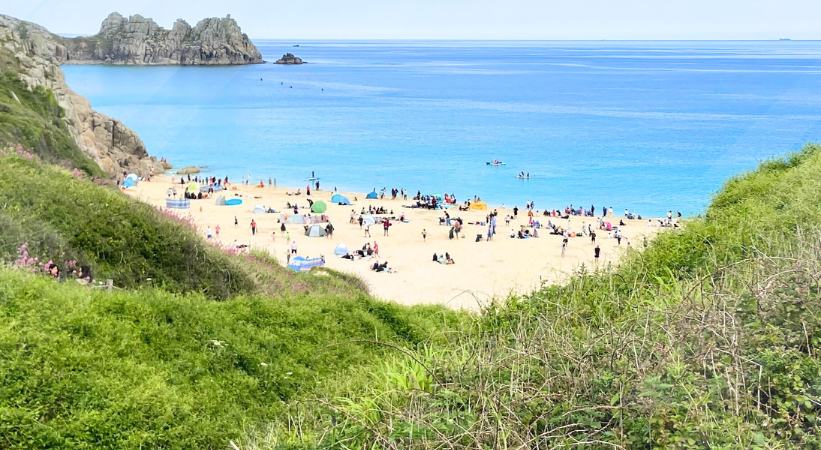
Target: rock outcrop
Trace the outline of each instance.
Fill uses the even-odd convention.
[[[65,60],[67,52],[62,39],[40,26],[0,14],[0,59],[3,69],[16,71],[20,79],[31,89],[41,86],[50,90],[65,114],[63,118],[71,135],[80,149],[96,161],[101,168],[113,176],[125,171],[146,174],[150,171],[162,172],[162,164],[148,155],[146,148],[137,134],[118,121],[93,110],[87,100],[74,92],[66,85],[60,63]]]
[[[279,59],[274,64],[295,65],[302,64],[305,62],[300,58],[291,53],[286,53]]]
[[[64,63],[94,63],[150,65],[229,65],[263,63],[262,56],[246,34],[242,33],[236,21],[229,16],[225,18],[208,18],[202,20],[192,27],[182,19],[178,19],[170,30],[162,28],[151,19],[136,15],[126,18],[116,12],[109,15],[102,23],[100,32],[95,36],[63,39],[66,50]]]

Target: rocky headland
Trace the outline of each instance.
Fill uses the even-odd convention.
[[[236,21],[229,16],[222,18],[207,18],[200,21],[193,27],[180,18],[175,22],[170,30],[161,27],[151,19],[136,14],[127,18],[115,12],[109,15],[102,23],[100,32],[94,36],[63,39],[63,44],[66,49],[64,63],[87,63],[165,65],[233,65],[263,63],[261,54],[245,33],[242,32]]]
[[[150,171],[160,172],[164,169],[162,163],[149,155],[144,144],[137,134],[120,122],[92,109],[87,99],[74,92],[67,86],[60,65],[66,60],[67,50],[62,39],[41,26],[0,14],[0,70],[15,74],[31,90],[41,87],[51,92],[56,102],[63,110],[62,120],[71,136],[81,150],[90,157],[106,172],[113,176],[129,171],[146,174]]]

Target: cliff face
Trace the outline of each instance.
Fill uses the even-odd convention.
[[[67,52],[61,38],[34,24],[0,14],[0,69],[16,73],[21,81],[30,89],[42,87],[52,92],[58,105],[64,110],[63,120],[69,132],[79,148],[96,162],[103,170],[112,175],[120,174],[123,170],[145,174],[152,170],[158,173],[162,170],[161,165],[156,159],[149,157],[145,146],[137,134],[119,122],[92,109],[88,101],[68,88],[59,65],[66,57]]]
[[[179,18],[170,30],[162,28],[151,19],[136,15],[126,18],[115,12],[108,16],[102,23],[100,31],[96,36],[63,39],[66,50],[64,63],[142,64],[151,65],[225,65],[263,63],[262,56],[255,46],[232,18],[209,18],[201,20],[193,27]]]

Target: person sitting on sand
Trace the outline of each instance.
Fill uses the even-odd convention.
[[[372,265],[371,270],[375,271],[376,272],[384,272],[388,270],[388,265],[387,261],[382,263],[377,262],[376,262]]]
[[[449,253],[446,252],[445,255],[445,263],[449,265],[455,264],[455,262]]]

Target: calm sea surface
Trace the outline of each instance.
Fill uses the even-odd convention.
[[[537,207],[559,207],[567,204],[607,206],[657,215],[671,208],[698,215],[729,176],[754,168],[759,161],[799,149],[807,141],[821,140],[821,42],[357,42],[323,41],[289,42],[256,40],[267,61],[272,61],[288,50],[310,62],[301,66],[151,67],[64,66],[70,87],[89,98],[97,109],[123,121],[140,134],[152,154],[166,157],[176,165],[208,165],[215,174],[239,178],[275,178],[280,185],[303,186],[313,169],[325,187],[364,191],[394,186],[434,193],[453,192],[461,199],[477,194],[493,203],[518,204],[534,199]],[[493,158],[507,162],[502,168],[485,166]],[[521,170],[531,173],[529,181],[515,178]]]

